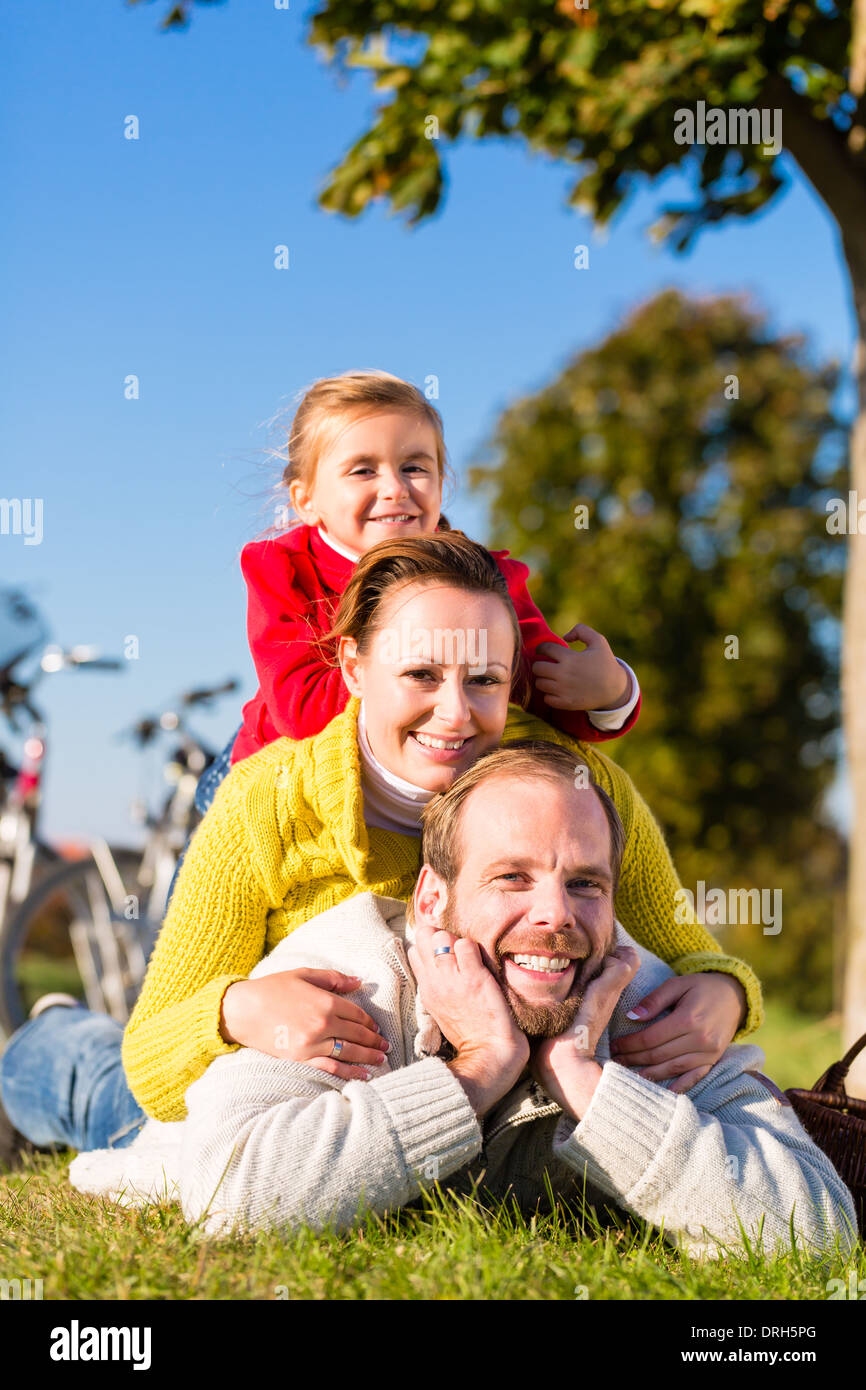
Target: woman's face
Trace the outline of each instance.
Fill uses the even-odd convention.
[[[494,594],[470,593],[439,582],[406,584],[384,601],[379,614],[379,625],[365,653],[359,654],[352,638],[340,641],[340,662],[349,693],[364,699],[367,731],[373,753],[388,770],[409,782],[433,792],[445,791],[482,753],[497,746],[505,727],[515,642],[512,623],[504,602]]]

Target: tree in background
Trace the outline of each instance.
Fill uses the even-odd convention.
[[[768,936],[757,921],[714,931],[756,964],[769,987],[804,1009],[828,1009],[844,860],[843,841],[817,810],[838,756],[838,614],[844,548],[827,532],[825,502],[843,486],[846,464],[845,433],[831,411],[837,368],[809,365],[800,338],[772,338],[760,313],[734,297],[692,301],[671,290],[644,304],[599,346],[581,352],[552,384],[504,412],[484,462],[471,475],[491,498],[492,540],[533,564],[533,594],[555,631],[583,621],[601,630],[640,674],[645,706],[636,733],[606,749],[625,766],[664,825],[685,886],[781,890],[782,931]]]
[[[866,500],[866,0],[493,0],[327,0],[311,21],[311,39],[334,63],[371,69],[385,98],[372,123],[332,174],[321,198],[325,206],[353,216],[381,197],[417,221],[437,210],[443,191],[440,148],[461,136],[515,138],[582,170],[570,197],[600,224],[608,222],[640,181],[678,167],[693,180],[693,202],[664,208],[656,231],[683,250],[705,226],[752,214],[769,204],[785,182],[777,150],[758,143],[682,143],[678,112],[698,106],[745,114],[751,108],[782,113],[782,143],[821,196],[838,230],[851,278],[859,338],[856,370],[859,410],[851,441],[851,485],[857,502]],[[855,516],[848,542],[843,683],[846,739],[853,803],[848,909],[850,926],[846,981],[846,1034],[866,1031],[866,601],[866,517]],[[166,27],[187,22],[193,0],[178,0],[167,11]],[[866,1082],[865,1053],[851,1073]]]

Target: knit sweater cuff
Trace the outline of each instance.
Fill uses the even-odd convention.
[[[376,1089],[390,1115],[402,1148],[408,1171],[415,1176],[432,1180],[446,1177],[466,1164],[480,1152],[482,1139],[479,1123],[462,1086],[443,1061],[430,1057],[376,1079]]]
[[[746,994],[747,1014],[743,1026],[735,1035],[733,1041],[740,1042],[759,1028],[764,1022],[762,991],[758,978],[752,969],[745,961],[719,953],[703,951],[680,956],[671,963],[671,968],[679,975],[694,973],[719,972],[732,975],[742,986]]]
[[[679,1096],[616,1063],[608,1062],[603,1067],[601,1077],[585,1114],[577,1126],[565,1115],[557,1127],[553,1144],[556,1155],[586,1177],[586,1181],[611,1196],[623,1199],[643,1177],[650,1165],[659,1155],[672,1124]]]
[[[199,989],[193,997],[194,1009],[192,1021],[193,1035],[208,1063],[219,1055],[237,1050],[239,1044],[226,1042],[220,1031],[221,1010],[223,997],[230,986],[248,977],[240,975],[228,975],[215,978]]]

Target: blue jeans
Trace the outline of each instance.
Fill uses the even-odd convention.
[[[194,798],[196,808],[203,816],[212,803],[219,785],[227,775],[231,766],[231,752],[240,731],[240,727],[222,750],[199,778]]]
[[[11,1123],[33,1144],[41,1148],[58,1146],[81,1150],[127,1146],[135,1138],[146,1118],[127,1085],[121,1058],[122,1025],[106,1015],[91,1012],[82,1007],[55,1006],[23,1025],[10,1039],[0,1059],[0,1096]]]
[[[136,1137],[146,1117],[128,1087],[120,1054],[124,1026],[107,1016],[81,1008],[52,1007],[13,1033],[0,1059],[0,1097],[11,1123],[33,1144],[41,1148],[59,1145],[80,1150],[126,1146]],[[199,780],[195,798],[196,808],[204,815],[230,768],[230,756],[236,733]],[[170,898],[183,857],[181,853],[169,893]]]

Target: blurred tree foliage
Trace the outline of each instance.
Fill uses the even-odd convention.
[[[353,217],[381,196],[416,222],[438,210],[444,189],[440,150],[460,137],[518,139],[580,171],[568,197],[601,224],[608,222],[639,180],[685,164],[696,180],[692,202],[665,206],[657,231],[682,249],[703,228],[729,216],[748,217],[776,196],[786,177],[776,151],[757,144],[682,145],[676,137],[675,111],[703,99],[708,107],[780,109],[784,115],[785,145],[850,231],[862,260],[863,230],[856,227],[866,199],[857,184],[866,176],[866,98],[848,69],[855,42],[851,4],[794,0],[520,0],[377,0],[361,7],[353,0],[327,0],[311,20],[311,40],[338,68],[370,70],[384,96],[369,126],[332,172],[322,198],[323,205]]]
[[[833,1003],[834,927],[841,931],[844,843],[817,809],[834,771],[838,745],[838,624],[845,541],[827,533],[826,499],[845,493],[847,464],[845,430],[831,412],[837,366],[809,364],[802,338],[772,336],[761,313],[741,298],[691,300],[669,290],[642,306],[600,345],[580,353],[550,386],[508,408],[470,478],[491,497],[492,541],[532,564],[534,597],[555,630],[563,632],[579,620],[599,629],[639,674],[645,704],[635,733],[605,748],[627,768],[665,829],[685,887],[782,889],[783,925],[780,935],[764,935],[760,924],[712,928],[723,943],[753,961],[768,985],[802,1008],[825,1009]]]
[[[417,222],[439,209],[444,187],[441,150],[461,137],[517,139],[581,171],[568,197],[601,224],[610,220],[637,182],[679,165],[696,176],[693,203],[665,206],[658,231],[683,248],[706,225],[756,212],[777,194],[787,177],[778,150],[758,144],[682,144],[677,139],[675,111],[703,99],[708,107],[780,109],[784,115],[785,148],[800,164],[857,243],[858,265],[863,259],[866,161],[866,99],[863,88],[865,30],[849,4],[826,0],[602,0],[370,0],[325,0],[310,17],[309,40],[339,71],[368,70],[383,98],[367,128],[331,173],[321,198],[324,206],[355,217],[380,197]],[[193,0],[172,0],[164,10],[163,28],[185,27],[194,13]]]

